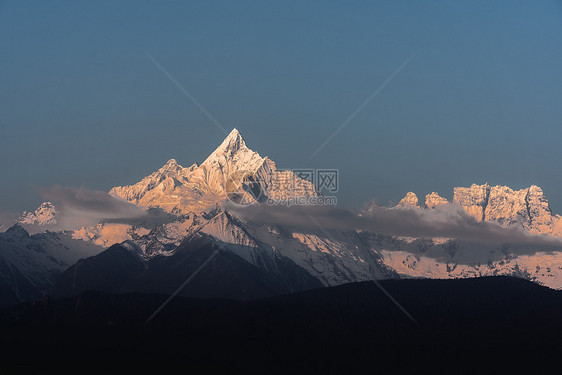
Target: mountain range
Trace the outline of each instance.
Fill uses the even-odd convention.
[[[172,293],[201,265],[206,264],[189,285],[179,292],[186,296],[250,299],[360,281],[400,278],[459,278],[496,275],[514,275],[557,289],[562,288],[562,254],[557,251],[541,250],[518,253],[508,244],[489,244],[451,237],[411,237],[379,232],[375,230],[326,229],[320,225],[300,229],[290,223],[272,224],[238,214],[232,206],[267,206],[267,200],[291,197],[311,198],[323,195],[312,182],[288,170],[279,170],[273,161],[249,149],[240,133],[235,128],[202,164],[183,167],[172,158],[161,168],[135,184],[113,188],[108,193],[113,198],[137,206],[149,214],[156,211],[167,214],[163,220],[103,220],[96,224],[75,229],[55,228],[64,210],[54,206],[58,203],[45,202],[34,212],[24,212],[15,226],[0,234],[0,268],[2,304],[37,298],[45,294],[68,296],[91,290],[122,293],[126,291]],[[421,215],[458,210],[472,221],[516,230],[532,238],[556,239],[562,236],[561,216],[553,214],[541,189],[535,186],[515,191],[506,186],[475,185],[455,188],[451,203],[436,192],[426,195],[424,204],[410,191],[391,211]],[[356,216],[365,218],[378,207],[372,201]],[[43,227],[45,232],[30,236],[24,228]]]
[[[431,209],[452,204],[462,207],[465,212],[473,217],[478,221],[486,221],[498,223],[504,226],[519,226],[531,233],[552,235],[558,237],[562,236],[562,216],[552,214],[548,201],[540,187],[533,185],[531,187],[515,191],[506,186],[491,186],[487,184],[481,185],[474,184],[469,187],[455,187],[452,203],[435,192],[426,195],[425,204],[421,207],[417,195],[409,191],[397,206],[405,208],[426,208]]]

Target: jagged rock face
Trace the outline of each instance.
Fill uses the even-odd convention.
[[[487,184],[481,185],[474,184],[469,187],[458,187],[454,188],[453,204],[460,206],[467,214],[473,217],[478,221],[487,221],[496,222],[504,226],[518,226],[534,234],[547,234],[562,238],[562,217],[558,215],[553,215],[548,202],[541,188],[535,185],[521,190],[514,190],[506,186],[491,186]],[[426,195],[424,207],[428,209],[449,205],[448,200],[440,196],[435,191],[430,194]],[[396,207],[401,208],[419,207],[418,199],[416,195],[410,192],[402,199]]]
[[[448,200],[442,197],[437,193],[435,192],[430,193],[432,194],[427,194],[426,196],[425,205],[427,208],[432,209],[441,206],[447,205],[449,204]]]
[[[263,163],[256,172],[257,179],[259,182],[263,191],[268,198],[279,199],[292,196],[299,197],[310,197],[319,195],[314,186],[310,181],[297,177],[291,170],[285,170],[281,171],[277,169],[276,163],[267,157],[265,157]]]
[[[188,168],[181,167],[173,158],[157,171],[134,185],[112,188],[110,194],[144,207],[158,207],[172,213],[185,214],[192,212],[201,212],[211,206],[224,201],[228,198],[227,183],[234,185],[242,185],[241,179],[251,174],[259,186],[259,192],[258,196],[275,198],[288,193],[299,196],[314,196],[319,195],[312,183],[298,177],[291,171],[279,171],[275,163],[267,157],[263,158],[256,152],[249,149],[239,132],[235,128],[214,152],[199,166],[195,164]],[[249,200],[256,199],[255,195],[249,195],[242,198]],[[240,172],[240,181],[235,179]]]
[[[408,192],[404,198],[398,203],[397,207],[407,208],[410,207],[419,207],[419,205],[418,198],[416,194],[412,192]]]
[[[540,233],[548,233],[552,231],[554,226],[554,219],[548,201],[540,187],[534,185],[529,188],[527,196],[527,200],[531,222],[531,229]]]
[[[515,224],[519,224],[525,228],[529,228],[531,222],[527,206],[526,198],[528,193],[528,189],[524,189],[517,191],[513,191],[511,188],[503,186],[495,186],[490,189],[490,193],[484,215],[486,221],[494,221],[506,226]]]
[[[178,208],[182,203],[182,198],[179,192],[188,184],[191,174],[198,166],[195,164],[188,168],[181,167],[174,159],[170,159],[162,168],[148,176],[136,184],[131,186],[117,187],[113,188],[109,194],[141,206],[148,207],[160,207],[170,212],[176,212]]]
[[[474,217],[477,221],[481,221],[485,219],[485,210],[490,192],[490,187],[488,184],[480,185],[473,184],[470,188],[460,187],[454,188],[454,193],[453,202],[458,204],[470,215]]]
[[[18,220],[21,223],[25,224],[42,225],[40,226],[56,224],[56,216],[57,212],[54,205],[50,202],[43,202],[34,212],[30,212],[24,211]]]
[[[479,221],[493,221],[505,226],[517,225],[534,233],[550,234],[553,230],[554,219],[547,200],[541,188],[534,185],[528,188],[515,191],[505,186],[497,186],[491,187],[487,184],[484,185],[473,185],[469,188],[455,188],[454,202],[458,204],[470,215],[474,217]]]

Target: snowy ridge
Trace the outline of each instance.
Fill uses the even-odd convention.
[[[398,203],[397,207],[405,208],[418,207],[419,207],[419,203],[418,198],[416,194],[412,192],[408,192],[404,198]]]
[[[293,233],[281,227],[270,226],[235,218],[226,213],[218,215],[209,226],[204,226],[202,231],[212,235],[220,240],[230,249],[257,266],[270,268],[277,258],[281,257],[289,259],[326,285],[337,285],[354,281],[363,281],[375,278],[386,278],[396,276],[393,272],[383,265],[378,255],[372,252],[355,232],[334,233],[335,238],[326,238],[317,234],[309,233]]]
[[[311,196],[318,195],[313,184],[296,176],[290,171],[280,171],[274,162],[249,149],[237,129],[233,130],[209,157],[199,166],[195,164],[188,168],[181,167],[173,158],[167,162],[162,168],[135,184],[111,189],[110,194],[144,207],[158,207],[175,214],[199,213],[217,204],[224,202],[227,198],[226,186],[228,182],[236,185],[241,183],[236,178],[243,178],[245,172],[255,174],[264,197],[275,197],[290,192],[294,195]]]
[[[432,209],[441,206],[448,205],[449,203],[447,199],[441,197],[438,193],[434,192],[430,194],[426,195],[425,202],[425,207]]]
[[[50,202],[44,202],[33,212],[24,211],[20,217],[19,216],[18,222],[25,224],[38,225],[43,226],[56,224],[56,216],[57,212],[54,205]]]
[[[425,208],[431,209],[452,204],[460,206],[469,215],[473,217],[478,221],[486,221],[495,222],[505,226],[514,226],[522,228],[533,234],[544,234],[556,237],[562,236],[562,216],[552,214],[548,201],[540,187],[533,185],[529,188],[514,190],[506,186],[491,186],[487,184],[479,185],[474,184],[469,187],[455,187],[453,200],[450,204],[446,199],[439,196],[436,192],[426,195]],[[417,207],[418,197],[410,191],[400,202],[397,207],[406,208]]]
[[[557,289],[562,289],[562,253],[558,252],[550,253],[541,252],[531,255],[514,255],[509,248],[487,248],[477,244],[450,240],[440,243],[429,240],[415,240],[408,244],[404,243],[391,248],[376,247],[383,258],[386,265],[393,269],[402,277],[451,278],[460,278],[505,275],[511,275],[521,277]]]
[[[72,232],[72,238],[74,239],[92,242],[99,246],[108,247],[116,243],[120,243],[126,241],[140,238],[140,237],[149,233],[150,231],[146,228],[126,224],[106,223],[100,223],[94,226],[82,227]]]
[[[105,249],[92,243],[72,239],[69,234],[48,232],[30,236],[20,224],[16,224],[0,235],[0,283],[4,293],[11,293],[16,302],[36,298],[49,292],[59,274],[80,259],[100,253]]]

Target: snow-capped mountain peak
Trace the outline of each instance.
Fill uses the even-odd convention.
[[[412,192],[408,192],[404,198],[398,203],[397,207],[407,208],[414,207],[419,207],[419,203],[418,198],[416,194]]]
[[[432,194],[426,194],[425,206],[430,209],[449,204],[448,200],[442,197],[437,193],[435,192],[430,193]]]
[[[189,167],[184,167],[177,163],[176,159],[169,159],[155,174],[158,179],[162,180],[169,177],[181,180],[188,177],[193,170],[199,166],[196,163]]]
[[[221,153],[236,152],[240,150],[247,149],[247,146],[242,136],[238,130],[235,127],[212,154]]]
[[[247,170],[253,172],[257,171],[264,162],[264,159],[256,152],[248,148],[242,136],[237,129],[233,129],[231,132],[223,141],[209,156],[200,166],[208,171],[213,170],[219,175],[210,177],[219,177],[221,185],[230,174],[240,170]],[[213,184],[218,181],[208,181]],[[212,175],[215,173],[209,173]]]
[[[133,185],[112,188],[110,194],[144,207],[158,207],[172,213],[186,214],[192,212],[200,212],[227,199],[227,181],[239,172],[254,174],[254,179],[259,183],[262,193],[266,196],[277,196],[289,193],[295,195],[314,196],[318,194],[312,183],[296,176],[290,171],[282,171],[278,170],[275,163],[266,157],[262,157],[256,152],[250,149],[237,129],[233,129],[229,134],[201,165],[193,164],[190,168],[185,168],[178,164],[175,159],[170,159],[161,169]]]
[[[18,222],[25,224],[40,225],[42,226],[56,224],[56,216],[57,212],[54,205],[50,202],[44,202],[33,212],[24,211],[18,220]]]
[[[177,162],[175,159],[171,159],[166,162],[166,163],[161,169],[160,167],[160,171],[164,172],[169,171],[176,171],[181,167]]]

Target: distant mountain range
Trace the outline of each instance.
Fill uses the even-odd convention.
[[[63,272],[82,258],[93,256],[104,251],[104,248],[91,242],[73,239],[70,233],[62,233],[48,232],[30,235],[20,224],[16,224],[0,235],[0,306],[8,306],[26,300],[38,299],[52,291],[58,277]]]
[[[250,299],[360,281],[400,278],[458,278],[495,275],[515,275],[554,288],[562,288],[562,254],[557,251],[530,251],[524,254],[514,253],[508,244],[491,245],[464,239],[437,237],[407,237],[362,230],[326,230],[320,226],[313,230],[287,225],[273,225],[237,215],[226,203],[266,205],[265,200],[288,196],[309,198],[323,195],[312,182],[289,171],[279,170],[274,162],[249,149],[239,132],[235,128],[203,163],[184,168],[171,158],[162,168],[135,184],[111,189],[109,195],[147,210],[159,210],[169,215],[160,221],[128,221],[104,220],[95,225],[72,230],[59,229],[29,236],[24,228],[41,226],[46,230],[55,226],[61,213],[52,202],[45,202],[34,212],[23,212],[19,223],[0,235],[0,279],[4,305],[50,293],[60,296],[73,295],[87,290],[171,293],[216,250],[217,255],[181,293],[186,296]],[[408,193],[393,210],[421,213],[438,212],[459,208],[476,221],[519,230],[531,236],[553,239],[562,237],[561,216],[553,214],[541,189],[535,186],[516,191],[507,187],[484,184],[455,189],[452,203],[435,193],[428,194],[423,205],[414,193]],[[378,206],[371,202],[357,215],[366,216]]]
[[[454,189],[453,204],[462,207],[466,213],[472,216],[478,221],[486,221],[495,222],[505,226],[517,226],[535,234],[546,234],[558,237],[562,236],[562,216],[553,214],[541,188],[534,185],[528,188],[515,191],[508,187],[504,186],[477,185],[473,184],[470,188],[458,187]],[[452,204],[435,192],[426,195],[424,206],[420,205],[417,197],[414,193],[410,192],[399,202],[398,206],[404,208],[426,208],[431,209]]]

